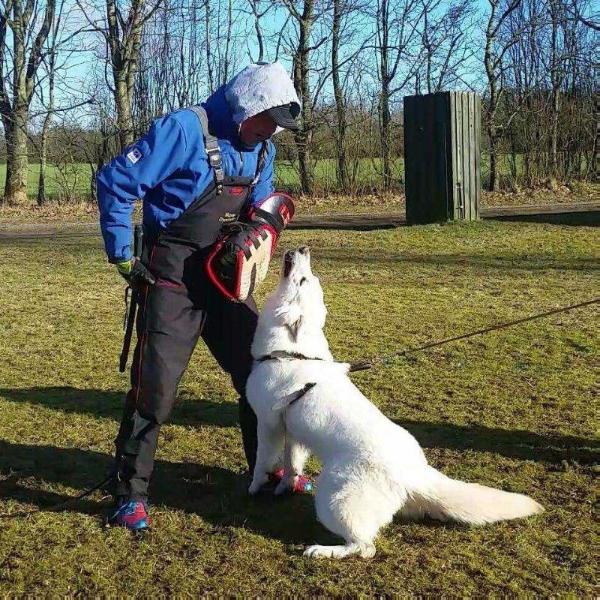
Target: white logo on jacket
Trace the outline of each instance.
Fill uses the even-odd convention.
[[[341,558],[353,554],[371,558],[375,553],[374,541],[380,528],[390,523],[395,513],[410,518],[428,517],[471,524],[483,524],[543,512],[543,507],[529,497],[451,479],[429,465],[419,444],[411,434],[385,417],[360,391],[347,376],[349,365],[333,361],[323,330],[327,313],[319,280],[311,271],[309,250],[305,247],[285,254],[283,272],[278,287],[268,299],[260,316],[252,348],[252,355],[256,359],[275,353],[293,353],[318,360],[309,360],[291,357],[255,362],[247,384],[248,399],[258,418],[258,448],[256,465],[249,493],[256,493],[267,480],[268,474],[283,466],[286,474],[274,493],[279,494],[293,488],[295,476],[303,472],[304,462],[312,451],[322,462],[322,471],[316,482],[315,500],[317,516],[324,526],[345,540],[345,545],[333,546],[314,545],[305,550],[305,556]],[[298,400],[293,402],[297,392],[309,383],[317,383]]]
[[[142,157],[143,156],[141,151],[137,148],[134,148],[128,152],[126,156],[127,156],[127,158],[132,164],[136,164]]]

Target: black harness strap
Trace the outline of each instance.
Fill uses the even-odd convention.
[[[210,133],[208,118],[206,111],[202,106],[193,106],[189,108],[197,115],[202,127],[209,164],[213,168],[215,181],[218,195],[222,192],[224,177],[224,172],[222,166],[222,160],[217,138]]]
[[[325,359],[313,357],[309,357],[304,355],[300,353],[293,352],[279,351],[274,351],[269,354],[256,359],[258,363],[270,360],[292,359],[307,360],[313,360],[324,361]]]
[[[198,105],[189,107],[196,115],[200,122],[204,137],[206,150],[210,166],[213,168],[215,181],[218,195],[222,192],[224,177],[221,154],[217,138],[210,133],[208,118],[206,111],[202,106]],[[263,168],[266,162],[268,154],[268,141],[263,141],[257,162],[257,166],[254,179],[250,185],[255,185],[258,181]]]
[[[268,141],[263,141],[257,162],[257,166],[254,181],[253,179],[252,185],[255,185],[258,181],[263,168],[266,162],[267,157],[268,153]]]

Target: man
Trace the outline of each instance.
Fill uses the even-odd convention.
[[[207,275],[207,261],[228,224],[250,231],[238,246],[243,249],[269,235],[277,236],[293,211],[292,200],[284,196],[272,198],[275,148],[269,138],[281,128],[298,129],[295,120],[301,110],[292,82],[281,64],[252,64],[212,95],[201,107],[179,110],[155,121],[146,135],[99,171],[97,178],[97,191],[101,226],[108,258],[138,292],[137,342],[131,368],[131,383],[116,444],[115,508],[108,522],[135,530],[148,529],[147,496],[160,427],[168,418],[175,400],[177,387],[200,335],[222,368],[229,373],[239,397],[239,409],[244,449],[251,473],[254,467],[256,451],[256,418],[245,397],[245,383],[251,369],[250,347],[257,321],[257,309],[251,295],[240,302],[230,301],[219,290],[219,281]],[[143,199],[144,246],[141,261],[131,255],[131,216],[136,198]],[[309,490],[308,480],[300,478],[297,491]],[[260,209],[266,198],[276,214]],[[260,213],[267,219],[258,224],[256,213]]]

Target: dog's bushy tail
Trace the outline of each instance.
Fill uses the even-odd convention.
[[[402,513],[409,518],[421,518],[426,515],[434,519],[444,521],[454,521],[467,524],[480,525],[497,521],[524,517],[543,512],[543,507],[537,502],[525,495],[506,492],[477,484],[451,479],[428,465],[427,475],[419,489],[411,491],[408,501],[402,509]]]

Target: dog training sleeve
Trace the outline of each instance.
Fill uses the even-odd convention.
[[[265,163],[259,175],[259,179],[253,188],[250,199],[250,205],[252,205],[263,200],[272,194],[274,190],[273,175],[274,177],[274,163],[276,151],[273,143],[269,140],[268,145],[268,151]]]
[[[131,239],[132,235],[131,217],[136,199],[143,199],[147,191],[165,179],[183,165],[186,158],[186,141],[183,128],[175,116],[167,115],[153,123],[147,134],[126,149],[98,172],[96,180],[98,205],[100,214],[100,223],[107,255],[110,262],[127,260],[132,257]]]

